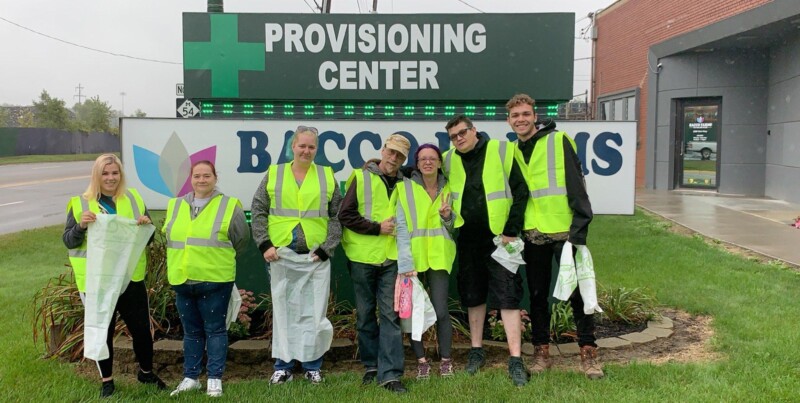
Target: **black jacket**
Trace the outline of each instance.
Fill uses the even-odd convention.
[[[588,227],[593,217],[590,200],[587,193],[580,160],[574,151],[568,139],[564,137],[563,141],[564,155],[566,160],[564,166],[568,203],[573,212],[573,217],[569,232],[569,241],[577,245],[585,245],[588,232]],[[518,141],[518,146],[522,153],[526,163],[528,163],[539,140],[556,131],[556,124],[552,119],[537,122],[538,131],[527,141]]]
[[[488,211],[482,177],[488,139],[480,134],[479,140],[474,149],[466,153],[455,151],[461,158],[466,174],[465,184],[462,197],[461,214],[465,223],[460,229],[459,242],[482,241],[495,237],[489,228]],[[513,200],[508,219],[503,230],[503,235],[511,237],[518,237],[523,227],[525,210],[529,192],[527,184],[516,161],[514,160],[509,180]]]

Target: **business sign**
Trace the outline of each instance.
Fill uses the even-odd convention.
[[[185,96],[192,99],[353,100],[507,100],[511,93],[526,92],[542,100],[569,100],[572,96],[574,45],[574,13],[508,14],[422,14],[400,15],[183,13],[184,72]]]
[[[291,161],[290,138],[298,125],[297,121],[210,120],[139,118],[122,118],[121,152],[128,185],[138,189],[150,209],[165,209],[170,198],[184,195],[192,191],[189,178],[192,163],[203,160],[214,161],[218,174],[218,188],[225,194],[238,197],[248,210],[252,197],[270,165]],[[633,214],[634,208],[635,145],[636,135],[635,122],[559,122],[557,128],[568,133],[576,142],[594,212],[601,214]],[[362,167],[367,160],[379,157],[384,139],[396,131],[407,137],[412,145],[411,157],[419,144],[432,143],[446,151],[450,144],[443,122],[421,121],[316,121],[311,124],[319,129],[319,145],[315,163],[333,167],[337,180],[345,181],[353,170]],[[475,121],[475,128],[494,139],[514,140],[516,136],[505,122],[491,121]],[[404,165],[411,166],[415,163],[410,160]]]

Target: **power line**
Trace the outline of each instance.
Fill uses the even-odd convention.
[[[481,13],[485,13],[486,12],[473,6],[465,1],[461,0],[456,0],[465,5],[466,5],[471,8],[475,10],[476,10]]]
[[[183,63],[136,57],[116,52],[107,51],[86,46],[75,43],[51,36],[21,25],[0,16],[0,20],[4,21],[10,24],[44,37],[70,45],[96,52],[97,52],[114,56],[127,58],[135,60],[176,65],[180,65]]]
[[[359,14],[363,13],[362,12],[361,6],[360,4],[360,0],[356,0],[356,1],[358,8]]]
[[[309,8],[310,10],[311,8],[312,13],[316,13],[317,10],[316,10],[309,4],[307,0],[303,0],[303,1]]]

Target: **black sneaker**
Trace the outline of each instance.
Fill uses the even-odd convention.
[[[401,393],[405,393],[408,391],[405,387],[401,382],[397,380],[393,380],[388,382],[383,385],[384,388],[392,392],[400,394]]]
[[[530,375],[523,362],[521,357],[515,357],[511,356],[513,357],[509,357],[508,366],[509,375],[511,378],[514,385],[520,387],[525,385],[528,383]]]
[[[111,397],[113,394],[115,390],[115,386],[113,380],[108,380],[110,381],[103,381],[101,388],[100,397],[103,398]]]
[[[375,381],[377,374],[377,370],[371,369],[372,370],[367,370],[364,374],[362,378],[362,385],[368,385]]]
[[[486,362],[484,349],[480,347],[474,347],[469,350],[467,360],[466,371],[471,375],[476,374],[480,368],[484,366]]]
[[[159,390],[165,390],[167,387],[165,383],[153,372],[144,372],[143,370],[139,369],[137,376],[138,382],[145,384],[152,384],[156,385]]]

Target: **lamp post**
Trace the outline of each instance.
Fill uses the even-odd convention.
[[[126,94],[124,91],[119,93],[122,98],[122,108],[121,110],[122,116],[125,116],[124,109],[124,99]]]

